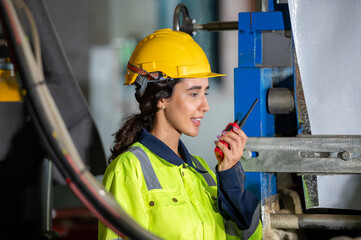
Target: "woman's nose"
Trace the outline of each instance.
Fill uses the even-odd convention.
[[[208,100],[207,99],[205,95],[204,94],[201,106],[201,111],[208,112],[209,110]]]

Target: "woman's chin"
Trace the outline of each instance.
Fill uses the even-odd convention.
[[[194,131],[196,132],[192,132],[184,133],[184,134],[191,137],[195,137],[199,135],[199,131]]]

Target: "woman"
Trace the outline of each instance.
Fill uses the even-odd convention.
[[[202,119],[209,108],[206,96],[209,88],[208,77],[224,76],[224,74],[212,73],[207,59],[203,51],[188,34],[167,29],[159,30],[145,38],[138,44],[129,61],[125,84],[136,84],[136,98],[139,103],[140,113],[130,117],[115,135],[115,142],[110,159],[111,162],[104,175],[103,184],[115,197],[123,209],[144,228],[163,239],[262,239],[262,229],[259,219],[259,207],[258,200],[244,188],[244,174],[240,161],[247,138],[241,129],[234,129],[221,135],[215,143],[224,153],[224,161],[219,161],[216,169],[217,177],[201,157],[190,155],[180,139],[181,135],[197,136]],[[117,235],[100,222],[99,227],[99,239],[117,239]],[[230,144],[230,150],[218,141],[222,140]]]

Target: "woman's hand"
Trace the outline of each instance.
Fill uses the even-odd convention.
[[[222,136],[217,136],[218,140],[215,141],[216,146],[222,150],[224,154],[224,156],[223,160],[218,160],[218,171],[224,171],[229,169],[233,167],[241,158],[242,157],[244,148],[247,141],[247,137],[246,135],[241,129],[237,128],[233,128],[233,131],[222,132]],[[227,143],[230,147],[230,149],[228,149],[226,145],[222,144],[219,140],[221,140]]]

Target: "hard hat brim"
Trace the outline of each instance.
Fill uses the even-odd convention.
[[[226,76],[226,74],[216,73],[211,72],[209,73],[201,73],[193,74],[182,76],[176,77],[179,78],[210,78],[217,77]],[[126,83],[125,81],[124,85],[129,85],[134,84],[135,81],[138,75],[137,73],[132,73],[130,77],[126,75]],[[172,77],[171,75],[170,77]]]
[[[226,74],[216,73],[211,72],[209,73],[202,73],[192,74],[180,77],[183,78],[208,78],[217,77],[226,76]]]

